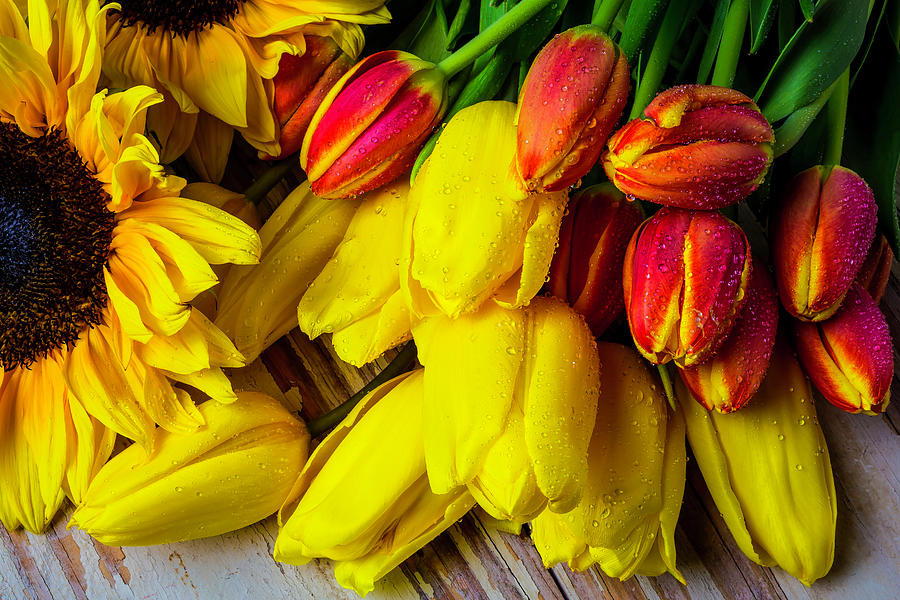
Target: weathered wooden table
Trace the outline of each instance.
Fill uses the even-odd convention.
[[[816,409],[829,444],[838,497],[837,548],[832,573],[809,588],[777,568],[763,568],[748,560],[738,549],[710,497],[695,463],[688,462],[688,480],[676,540],[679,566],[688,582],[685,588],[669,575],[656,578],[636,577],[624,583],[607,577],[596,568],[577,574],[562,565],[546,571],[529,539],[492,530],[471,513],[381,581],[368,597],[378,599],[448,598],[535,599],[657,599],[768,598],[856,600],[888,600],[900,597],[900,374],[900,359],[895,347],[894,402],[883,417],[851,416],[821,401]],[[271,559],[277,528],[274,517],[233,533],[208,539],[154,547],[117,548],[104,546],[78,530],[65,530],[69,509],[44,536],[0,530],[0,599],[184,599],[188,598],[257,599],[356,598],[356,594],[336,585],[329,561],[317,561],[303,567],[284,566]],[[393,357],[391,353],[359,371],[334,358],[327,340],[311,342],[297,329],[266,351],[260,359],[232,375],[236,388],[265,390],[309,419],[338,404],[363,385]],[[892,280],[882,304],[895,340],[900,339],[900,268],[895,264]],[[247,180],[230,182],[233,189],[244,189]],[[272,197],[284,195],[286,183]]]

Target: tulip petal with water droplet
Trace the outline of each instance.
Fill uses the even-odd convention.
[[[798,355],[813,384],[829,402],[848,412],[882,413],[887,407],[894,370],[890,331],[886,319],[869,295],[859,284],[854,284],[845,297],[841,308],[829,319],[815,323],[793,322],[793,328]]]
[[[308,455],[309,435],[305,427],[274,399],[259,393],[244,391],[236,402],[229,404],[208,401],[197,406],[206,424],[191,433],[158,432],[154,453],[149,457],[139,445],[130,446],[112,459],[98,472],[85,493],[70,522],[106,545],[147,545],[168,543],[217,535],[240,528],[265,518],[277,510],[290,490]]]
[[[708,411],[692,398],[679,379],[675,383],[679,405],[684,412],[690,445],[714,501],[741,550],[753,561],[764,566],[778,565],[807,585],[824,576],[830,569],[834,558],[836,498],[831,465],[824,437],[818,423],[810,387],[786,340],[782,337],[777,340],[768,373],[754,398],[741,410],[728,414]]]

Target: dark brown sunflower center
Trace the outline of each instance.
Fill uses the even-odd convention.
[[[158,28],[170,34],[186,36],[193,32],[198,32],[218,23],[225,23],[236,14],[245,0],[117,0],[121,6],[121,13],[124,24],[128,26],[142,26],[152,33]]]
[[[98,323],[107,300],[103,271],[110,254],[114,216],[106,207],[108,196],[60,132],[53,131],[36,138],[28,137],[14,124],[0,123],[0,366],[5,370],[28,365],[51,350],[65,346],[75,341],[84,328]]]

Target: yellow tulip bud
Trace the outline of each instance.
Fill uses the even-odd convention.
[[[311,282],[321,271],[342,239],[358,205],[356,201],[321,200],[311,192],[307,181],[288,195],[259,231],[263,249],[259,264],[254,266],[238,266],[229,270],[222,283],[215,322],[235,343],[240,351],[250,363],[268,346],[297,325],[297,304]]]
[[[149,457],[139,445],[131,445],[101,468],[84,494],[68,525],[76,525],[106,545],[147,545],[168,543],[217,535],[249,525],[275,512],[287,496],[308,455],[309,435],[304,425],[296,419],[277,401],[261,393],[243,392],[232,405],[209,401],[197,406],[206,424],[191,433],[174,433],[159,429],[154,453]]]
[[[744,408],[731,414],[722,414],[704,409],[677,379],[677,394],[686,419],[688,439],[713,499],[741,550],[753,561],[765,566],[778,565],[807,585],[828,573],[834,557],[836,502],[834,483],[828,451],[817,419],[810,386],[784,338],[779,338],[776,342],[769,370],[757,393]]]
[[[400,293],[399,272],[403,218],[409,187],[404,178],[362,196],[356,200],[358,206],[342,240],[320,273],[312,282],[299,302],[298,315],[300,327],[311,339],[323,333],[333,333],[332,343],[341,359],[357,366],[370,362],[386,351],[411,337],[409,312]]]
[[[579,500],[587,468],[587,449],[597,410],[598,360],[592,336],[582,317],[555,298],[537,298],[526,308],[510,310],[488,301],[477,312],[454,319],[433,316],[413,328],[421,362],[425,365],[425,456],[431,488],[437,493],[445,493],[460,485],[467,485],[481,506],[495,518],[522,522],[533,518],[549,504],[550,510],[560,512],[571,510]]]
[[[514,122],[516,106],[508,102],[483,102],[462,110],[445,127],[435,148],[418,173],[410,193],[400,277],[404,296],[415,316],[443,314],[453,317],[475,310],[485,300],[494,297],[506,307],[524,306],[539,291],[545,280],[558,238],[559,228],[567,197],[567,191],[529,194],[516,171],[515,160],[516,136]]]
[[[575,509],[563,515],[544,512],[533,521],[533,539],[546,567],[566,560],[573,569],[582,570],[597,563],[608,576],[626,579],[635,574],[658,575],[667,571],[683,582],[675,564],[674,532],[681,506],[685,482],[684,422],[680,414],[669,412],[658,378],[634,350],[617,344],[599,343],[601,369],[599,406],[588,452],[588,470],[583,498]]]
[[[439,496],[430,491],[425,470],[422,415],[423,373],[421,369],[393,379],[372,391],[314,451],[279,514],[281,528],[273,551],[276,560],[292,564],[304,564],[315,558],[322,557],[334,560],[337,583],[363,594],[374,589],[374,583],[463,516],[475,503],[463,486]]]

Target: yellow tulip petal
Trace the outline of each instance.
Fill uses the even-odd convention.
[[[295,189],[281,204],[260,230],[263,252],[260,264],[253,268],[234,267],[230,269],[222,284],[219,300],[219,307],[215,322],[234,342],[240,351],[250,362],[269,345],[297,325],[297,304],[308,286],[332,256],[336,247],[340,243],[355,212],[356,202],[324,200],[313,195],[307,182]]]
[[[778,339],[767,375],[753,399],[739,411],[726,415],[707,411],[694,400],[678,379],[677,394],[686,419],[688,438],[713,499],[741,550],[754,561],[767,566],[776,564],[808,585],[829,572],[834,557],[836,502],[834,483],[827,447],[816,417],[811,388],[785,339]]]
[[[344,361],[359,367],[372,361],[386,352],[411,338],[411,321],[409,311],[401,293],[397,289],[379,310],[360,319],[333,334],[331,342],[338,356]]]
[[[269,515],[279,506],[307,457],[309,436],[304,426],[274,399],[259,393],[243,393],[240,401],[230,405],[207,402],[198,407],[206,426],[190,434],[160,433],[156,452],[149,458],[138,446],[129,447],[108,462],[97,474],[70,522],[107,545],[145,545],[167,543],[216,535],[248,525]]]
[[[521,311],[507,311],[492,303],[487,303],[476,313],[454,320],[444,317],[433,317],[414,330],[420,361],[425,367],[425,453],[432,490],[436,493],[445,493],[472,480],[478,473],[490,448],[503,433],[513,400],[525,350],[525,314]]]
[[[560,563],[567,562],[571,565],[585,555],[589,556],[588,548],[585,542],[574,534],[569,526],[566,518],[560,514],[545,510],[532,521],[532,539],[545,567],[549,568]]]
[[[419,172],[410,193],[416,211],[411,229],[410,255],[406,267],[410,278],[421,287],[440,311],[452,317],[472,310],[495,293],[522,265],[525,240],[536,200],[528,195],[515,173],[514,156],[515,151],[514,104],[507,102],[482,102],[461,111],[447,124],[433,152]]]
[[[600,367],[592,335],[582,317],[562,302],[551,298],[537,298],[528,308],[529,319],[526,347],[528,351],[523,372],[525,439],[534,467],[538,485],[549,500],[550,509],[556,512],[566,512],[573,509],[580,498],[588,469],[587,458],[598,402]]]
[[[357,200],[358,206],[341,242],[299,302],[298,313],[300,328],[312,338],[337,331],[381,308],[394,293],[399,291],[399,263],[405,202],[410,187],[402,180],[369,193]]]
[[[525,442],[525,424],[521,406],[514,406],[508,415],[506,429],[488,451],[477,475],[468,485],[469,490],[480,506],[492,516],[498,519],[522,522],[531,520],[543,511],[547,504],[547,500],[538,485]]]

